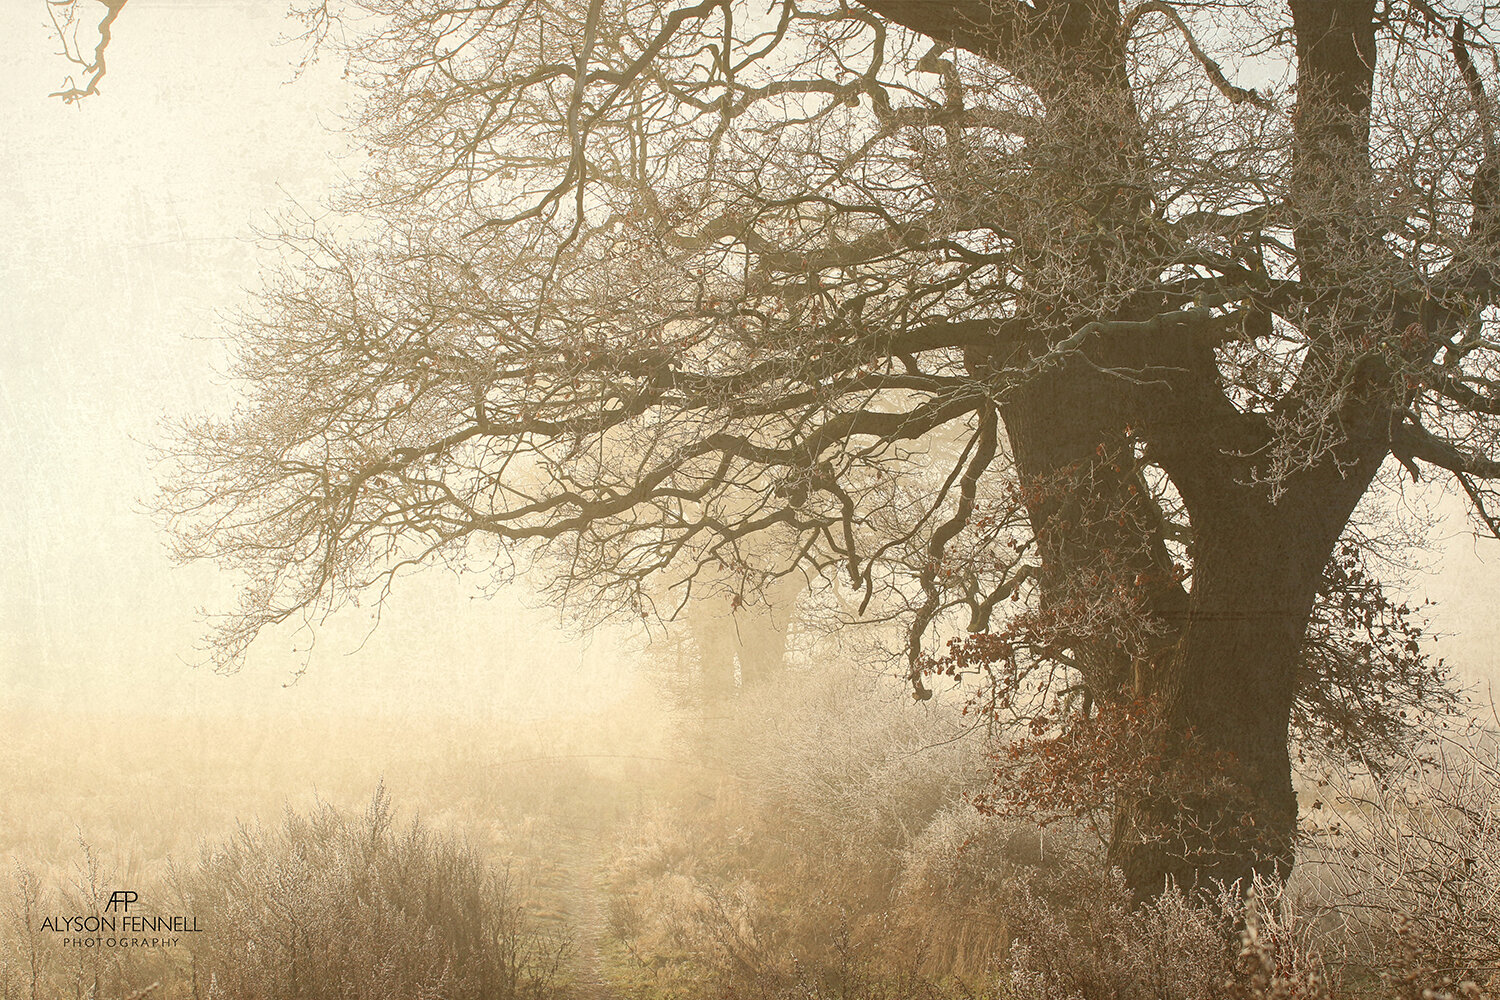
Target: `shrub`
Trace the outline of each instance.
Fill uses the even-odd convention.
[[[1293,895],[1282,886],[1258,881],[1243,893],[1238,885],[1221,889],[1212,899],[1173,888],[1146,905],[1132,909],[1128,891],[1117,873],[1074,872],[1061,874],[1076,891],[1087,886],[1090,896],[1061,909],[1025,885],[1013,906],[1013,921],[1019,930],[1000,977],[1003,994],[1021,1000],[1314,1000],[1331,996],[1330,972],[1319,957],[1316,922],[1300,914]]]
[[[824,675],[741,698],[734,715],[693,739],[689,755],[709,772],[688,772],[680,797],[644,815],[621,839],[615,862],[613,928],[653,986],[716,994],[796,990],[851,996],[908,969],[913,949],[893,949],[892,893],[907,845],[982,769],[972,749],[953,741],[963,721],[933,705],[903,705],[856,679]]]
[[[1317,927],[1280,887],[1260,885],[1249,899],[1231,890],[1207,900],[1176,892],[1136,909],[1121,879],[1104,864],[1102,845],[1083,822],[1063,818],[1043,828],[1022,818],[982,814],[970,801],[989,784],[982,747],[957,741],[964,720],[932,704],[914,708],[849,685],[800,685],[795,703],[767,695],[717,727],[701,758],[722,760],[732,776],[704,784],[641,821],[622,842],[617,859],[614,929],[634,957],[644,995],[862,1000],[902,997],[1037,1000],[1307,1000],[1325,995],[1331,976],[1316,957]]]
[[[1335,773],[1325,786],[1316,811],[1322,815],[1318,848],[1307,867],[1328,894],[1330,905],[1345,915],[1350,939],[1360,948],[1357,956],[1371,972],[1380,972],[1399,996],[1419,998],[1445,995],[1500,995],[1500,755],[1495,736],[1469,723],[1435,727],[1426,744],[1411,752],[1405,767],[1389,770],[1404,780],[1379,776],[1352,777],[1346,772]]]
[[[530,1000],[551,994],[565,957],[563,944],[538,932],[526,916],[509,873],[486,867],[464,843],[431,833],[415,821],[401,831],[394,827],[389,801],[382,788],[362,817],[350,818],[325,805],[304,816],[289,810],[277,829],[243,828],[233,840],[204,850],[196,866],[174,871],[173,880],[185,911],[193,913],[207,932],[191,942],[195,993],[216,1000],[359,998],[363,1000],[478,1000]]]

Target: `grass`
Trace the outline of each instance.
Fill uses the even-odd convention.
[[[1292,883],[1202,901],[1174,894],[1136,910],[1085,831],[978,815],[965,801],[986,779],[981,748],[955,737],[963,721],[941,707],[906,704],[863,682],[822,675],[700,714],[647,711],[553,727],[510,728],[481,722],[438,730],[400,719],[307,719],[271,730],[179,720],[101,719],[87,729],[96,738],[59,745],[48,719],[13,719],[0,750],[10,776],[0,817],[0,854],[15,859],[0,886],[0,1000],[340,998],[743,1000],[1231,1000],[1497,997],[1500,771],[1484,734],[1447,733],[1413,763],[1407,784],[1328,783],[1317,816],[1343,810],[1337,835],[1324,823]],[[133,888],[158,912],[195,913],[208,932],[172,949],[69,951],[37,928],[42,915],[99,911],[115,888]]]

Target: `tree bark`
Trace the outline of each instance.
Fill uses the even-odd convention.
[[[1015,388],[1000,409],[1041,557],[1040,584],[1043,616],[1060,619],[1060,643],[1072,648],[1094,695],[1104,701],[1139,696],[1146,664],[1172,643],[1188,602],[1163,539],[1161,515],[1134,463],[1133,447],[1124,434],[1129,422],[1118,383],[1083,362],[1070,361]],[[1104,621],[1081,614],[1085,604],[1102,609],[1139,642],[1133,645],[1120,632],[1102,628]],[[1111,600],[1108,589],[1127,588],[1132,600]],[[1069,618],[1090,630],[1069,629]]]
[[[1169,880],[1184,889],[1204,889],[1257,875],[1284,877],[1293,865],[1298,815],[1292,776],[1289,727],[1296,689],[1296,670],[1323,571],[1360,497],[1367,489],[1384,455],[1380,442],[1372,438],[1350,442],[1342,469],[1331,463],[1304,471],[1274,500],[1268,489],[1247,484],[1244,476],[1219,476],[1223,487],[1193,494],[1189,502],[1193,525],[1193,578],[1188,610],[1174,654],[1159,663],[1154,694],[1162,709],[1168,765],[1160,789],[1127,797],[1118,812],[1110,853],[1138,900],[1159,894]]]
[[[1229,883],[1255,874],[1284,875],[1292,866],[1298,809],[1292,783],[1288,730],[1294,694],[1296,662],[1322,571],[1337,538],[1307,537],[1284,511],[1263,508],[1231,512],[1195,525],[1195,563],[1190,606],[1176,658],[1161,664],[1158,689],[1170,742],[1166,750],[1172,765],[1163,793],[1129,798],[1121,804],[1110,852],[1138,900],[1159,894],[1168,880],[1185,889],[1207,888],[1215,879]]]
[[[1290,871],[1297,828],[1297,808],[1291,780],[1289,730],[1299,656],[1324,567],[1386,452],[1378,432],[1353,435],[1337,456],[1290,476],[1278,497],[1256,482],[1249,455],[1265,442],[1223,398],[1208,362],[1185,351],[1168,392],[1142,399],[1100,368],[1151,364],[1099,344],[1092,361],[1068,361],[1012,390],[1001,410],[1039,544],[1043,614],[1088,599],[1147,624],[1130,647],[1109,627],[1062,637],[1100,703],[1149,699],[1160,712],[1163,771],[1154,789],[1122,789],[1110,853],[1139,900],[1159,894],[1169,879],[1185,889]],[[1173,570],[1160,511],[1149,498],[1122,429],[1135,420],[1182,495],[1191,519],[1192,593],[1185,592]],[[1354,407],[1345,417],[1353,429],[1373,418]]]

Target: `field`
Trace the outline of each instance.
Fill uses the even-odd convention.
[[[798,675],[796,684],[723,704],[661,704],[645,688],[614,711],[587,719],[537,723],[388,716],[295,719],[103,717],[11,716],[4,727],[0,857],[8,857],[0,954],[0,998],[406,997],[761,998],[1475,996],[1495,989],[1498,867],[1493,744],[1456,734],[1443,743],[1448,758],[1419,785],[1306,781],[1311,828],[1302,866],[1289,885],[1210,899],[1171,894],[1139,911],[1100,862],[1100,841],[1078,826],[982,816],[966,800],[984,785],[986,758],[955,711],[903,703],[869,681]],[[43,929],[45,919],[107,913],[111,892],[136,891],[141,913],[196,918],[200,930],[164,947],[94,947]]]

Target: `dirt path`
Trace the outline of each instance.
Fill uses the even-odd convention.
[[[572,931],[574,944],[572,987],[572,1000],[614,1000],[614,994],[605,980],[603,947],[609,933],[604,864],[606,838],[602,830],[583,827],[573,827],[567,831],[568,842],[560,845],[560,853],[571,870],[564,889],[564,904]]]

